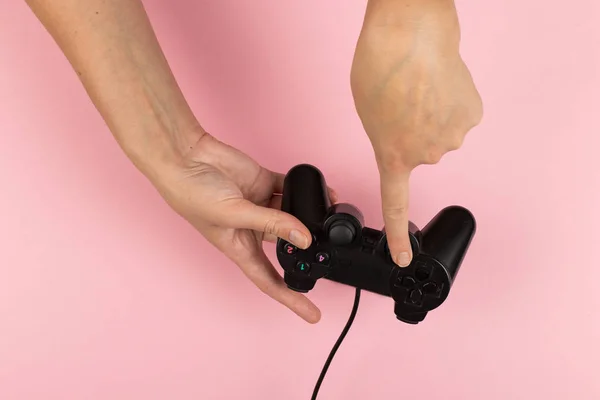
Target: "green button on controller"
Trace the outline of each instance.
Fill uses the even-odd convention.
[[[308,274],[310,270],[310,264],[304,261],[301,261],[297,263],[296,267],[296,271],[303,273]]]

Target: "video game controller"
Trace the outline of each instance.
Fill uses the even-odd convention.
[[[310,231],[313,237],[310,248],[303,250],[282,239],[277,240],[277,259],[284,271],[284,281],[290,289],[305,293],[313,289],[317,280],[323,278],[385,296],[392,297],[395,303],[394,311],[398,320],[411,324],[417,324],[424,320],[428,312],[440,306],[447,298],[476,230],[476,221],[471,212],[461,206],[450,206],[442,210],[420,231],[412,221],[409,225],[409,233],[414,258],[408,267],[402,268],[396,265],[391,258],[387,244],[385,230],[377,230],[364,226],[364,218],[360,211],[351,204],[344,203],[332,205],[329,199],[326,182],[321,171],[312,165],[302,164],[292,168],[285,177],[282,202],[282,210],[298,218]]]

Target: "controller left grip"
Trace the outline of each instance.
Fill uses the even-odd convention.
[[[283,196],[281,210],[298,218],[305,226],[312,230],[319,227],[324,221],[331,205],[327,190],[325,179],[320,170],[311,165],[306,164],[302,164],[294,167],[288,172],[284,180]]]

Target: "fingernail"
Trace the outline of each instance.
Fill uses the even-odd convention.
[[[305,235],[300,232],[296,230],[292,230],[290,233],[289,238],[292,243],[293,244],[300,248],[305,249],[308,247],[308,239]]]
[[[395,262],[401,267],[407,267],[410,263],[410,256],[408,252],[403,252],[398,255]]]

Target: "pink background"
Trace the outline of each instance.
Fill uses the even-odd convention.
[[[326,356],[347,319],[353,298],[353,289],[322,281],[310,295],[323,311],[322,322],[310,326],[256,290],[235,267],[170,210],[119,150],[60,52],[22,1],[1,1],[0,20],[0,400],[308,399]],[[596,1],[462,1],[457,2],[463,27],[463,52],[485,101],[485,121],[470,134],[462,150],[446,157],[439,166],[419,168],[412,181],[411,217],[421,227],[441,208],[454,202],[468,207],[476,214],[480,228],[449,300],[418,327],[395,321],[392,301],[365,293],[355,324],[335,359],[322,388],[321,399],[431,399],[435,400],[600,399],[600,307],[599,214],[600,126],[600,4]],[[377,171],[369,143],[354,112],[347,76],[366,1],[294,0],[151,1],[146,4],[174,71],[203,125],[217,136],[249,153],[266,166],[283,172],[300,161],[317,164],[343,198],[362,208],[371,227],[382,226]]]

